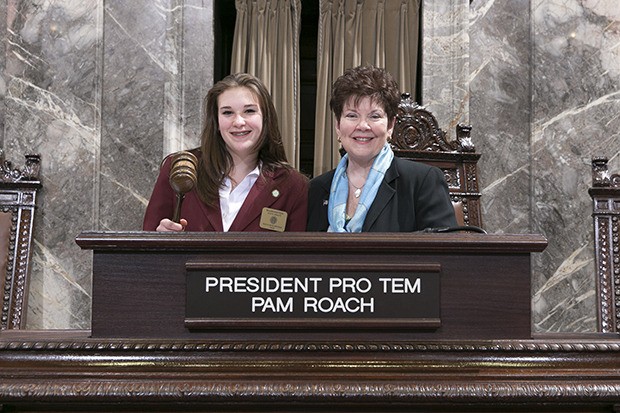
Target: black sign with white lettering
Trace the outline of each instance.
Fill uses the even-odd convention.
[[[440,274],[438,265],[425,265],[422,271],[393,271],[382,273],[374,271],[362,272],[330,271],[268,271],[196,269],[187,271],[186,326],[190,329],[243,328],[410,328],[437,329],[440,325]]]

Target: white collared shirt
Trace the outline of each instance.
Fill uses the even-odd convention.
[[[231,181],[228,175],[224,180],[222,186],[219,190],[220,207],[222,216],[223,229],[226,233],[232,224],[251,189],[260,174],[260,168],[257,164],[256,169],[252,170],[233,190]]]

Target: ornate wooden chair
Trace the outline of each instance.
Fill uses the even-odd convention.
[[[429,111],[412,100],[409,93],[403,93],[391,142],[392,148],[396,156],[433,165],[443,170],[447,182],[459,225],[467,225],[482,227],[482,221],[477,171],[477,164],[480,154],[476,153],[470,135],[471,127],[459,124],[456,128],[456,141],[450,141],[446,140],[446,133],[440,128],[434,115]]]
[[[611,174],[608,170],[608,158],[592,158],[592,186],[589,190],[593,203],[594,240],[597,281],[597,290],[599,303],[598,310],[598,330],[603,333],[614,332],[620,332],[620,174]]]
[[[0,330],[21,329],[25,327],[32,239],[36,194],[41,185],[38,177],[40,166],[40,155],[26,155],[25,167],[21,170],[13,167],[10,161],[5,160],[3,152],[0,148],[0,272],[1,276],[0,285],[2,293],[2,309],[0,321]]]

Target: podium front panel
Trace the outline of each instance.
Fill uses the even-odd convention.
[[[530,280],[530,251],[542,250],[547,243],[542,237],[524,236],[496,236],[481,234],[304,234],[279,235],[237,234],[186,235],[173,238],[150,233],[139,233],[128,235],[94,233],[78,242],[94,248],[92,337],[146,337],[268,340],[276,335],[279,339],[302,340],[345,340],[488,339],[522,339],[531,337]],[[186,324],[186,287],[188,263],[206,263],[218,275],[222,268],[256,269],[253,273],[267,276],[287,268],[297,274],[349,274],[353,271],[368,268],[375,273],[384,268],[387,274],[395,268],[440,267],[440,324],[379,326],[363,322],[353,328],[330,328],[330,321],[296,325],[274,319],[273,325],[245,323],[194,328]]]

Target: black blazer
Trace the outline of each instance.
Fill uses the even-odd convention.
[[[457,226],[457,222],[443,173],[439,168],[416,162],[395,157],[387,171],[374,200],[367,214],[362,230],[364,232],[410,232],[433,228]],[[308,231],[327,231],[329,225],[327,213],[330,188],[335,169],[310,180],[308,203]]]

